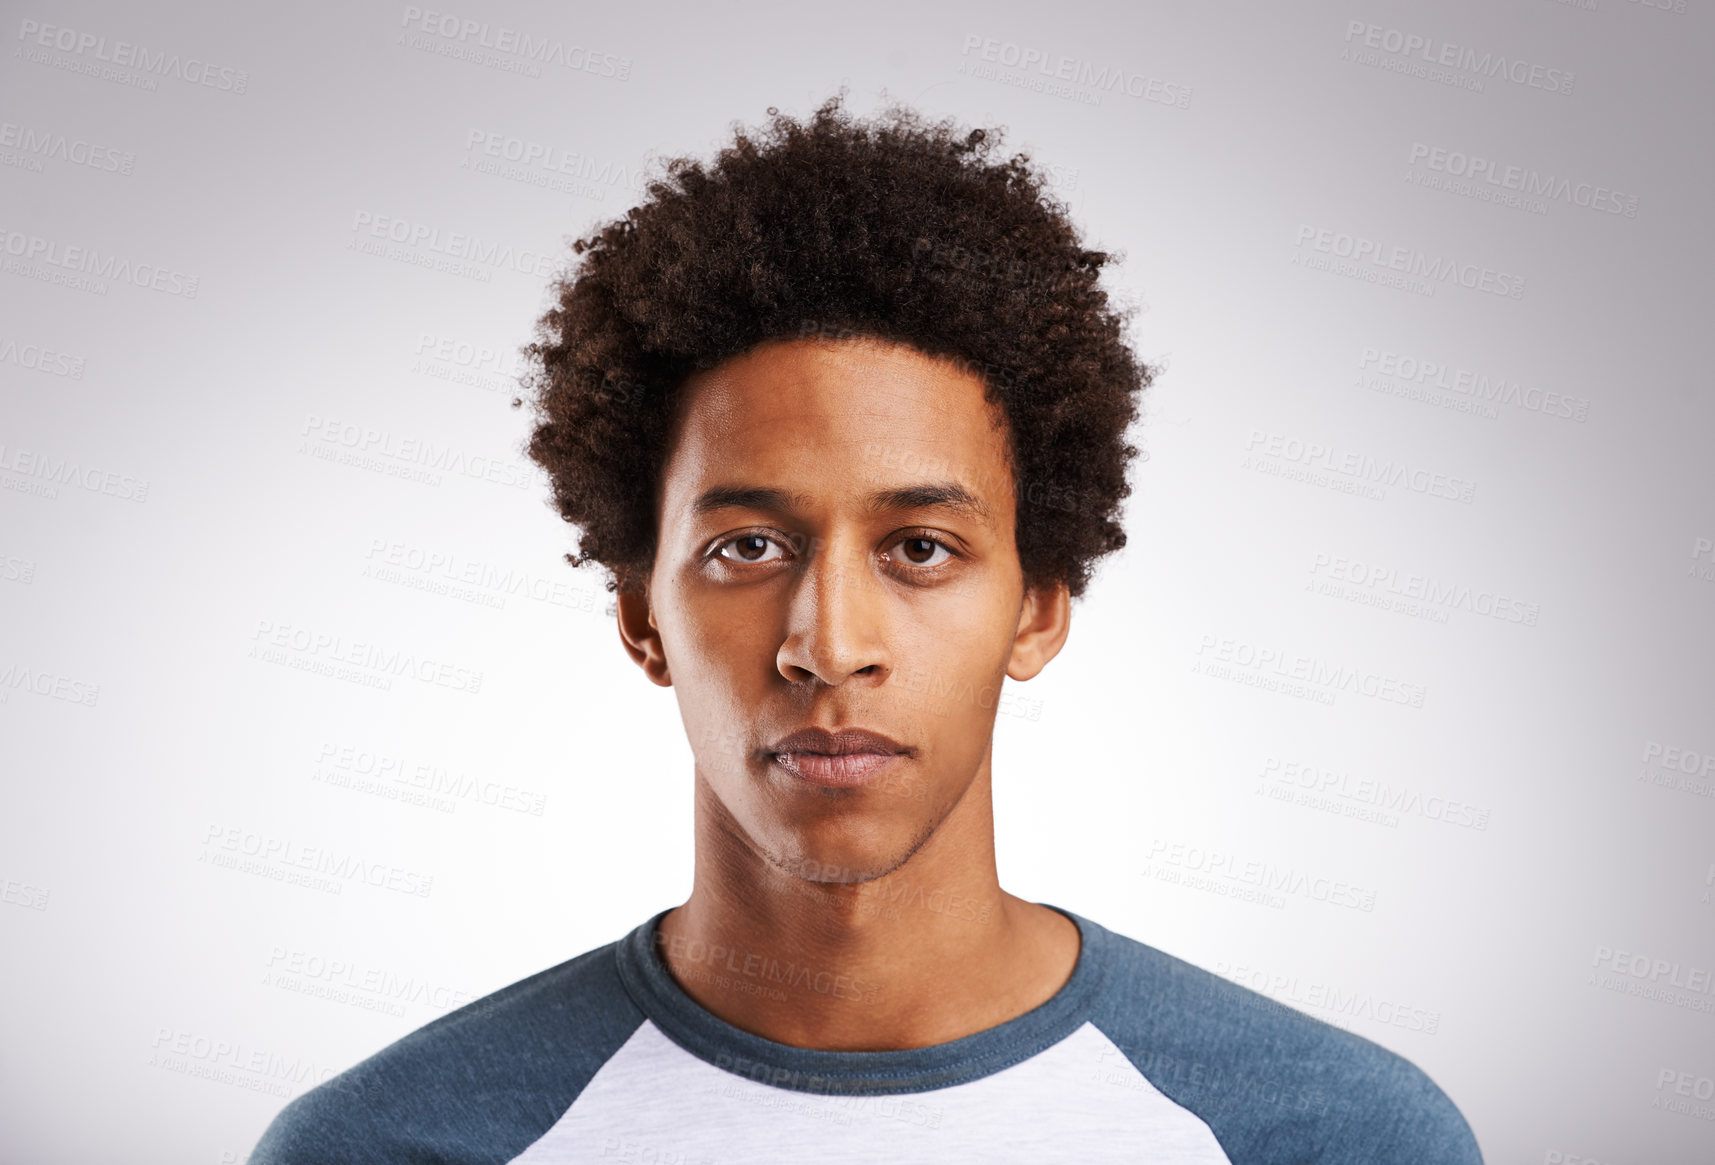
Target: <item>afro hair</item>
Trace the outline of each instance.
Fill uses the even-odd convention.
[[[553,302],[525,350],[523,384],[535,414],[528,455],[548,473],[557,512],[581,531],[572,565],[596,562],[610,571],[607,590],[645,590],[656,550],[655,510],[675,398],[685,378],[772,340],[861,338],[906,344],[931,357],[953,360],[983,379],[987,398],[1003,410],[1017,500],[1016,543],[1026,586],[1065,584],[1074,598],[1084,593],[1095,560],[1126,545],[1117,516],[1135,449],[1125,438],[1155,370],[1139,361],[1126,341],[1127,316],[1098,284],[1109,254],[1083,247],[1079,233],[1026,154],[995,157],[1000,132],[931,122],[898,105],[867,121],[850,116],[837,95],[801,122],[772,109],[761,131],[743,130],[707,165],[688,157],[668,161],[641,204],[574,243],[572,265],[552,286]]]

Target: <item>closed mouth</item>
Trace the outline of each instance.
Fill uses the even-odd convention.
[[[770,761],[800,778],[815,784],[839,787],[863,784],[879,770],[909,757],[912,750],[886,736],[868,729],[852,728],[834,731],[812,727],[796,731],[776,742],[768,751]]]

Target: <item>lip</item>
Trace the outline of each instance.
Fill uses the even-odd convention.
[[[911,750],[881,733],[858,727],[834,731],[812,727],[796,731],[774,743],[768,750],[769,760],[801,780],[826,787],[852,787],[866,784],[884,769],[908,757]]]

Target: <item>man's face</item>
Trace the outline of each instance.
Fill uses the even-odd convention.
[[[1019,635],[1040,603],[1026,599],[1014,536],[1015,497],[1001,412],[984,400],[980,378],[905,347],[866,341],[776,341],[688,380],[680,401],[659,496],[657,556],[650,583],[648,621],[659,639],[652,678],[674,686],[698,771],[731,831],[782,872],[812,881],[852,883],[884,875],[905,861],[931,836],[979,774],[984,774],[1002,677],[1034,675],[1064,640],[1064,595],[1059,635]],[[829,761],[827,741],[780,750],[781,738],[805,728],[869,730],[896,741],[902,752]]]

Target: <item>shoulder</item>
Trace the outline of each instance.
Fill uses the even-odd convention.
[[[1100,931],[1109,949],[1108,976],[1094,1020],[1097,1026],[1153,1086],[1207,1122],[1234,1165],[1313,1159],[1326,1165],[1412,1163],[1416,1165],[1480,1165],[1481,1156],[1468,1124],[1450,1099],[1420,1068],[1396,1053],[1123,935]]]
[[[596,1071],[641,1024],[644,1019],[623,989],[616,968],[612,943],[501,989],[425,1025],[292,1101],[275,1118],[250,1156],[248,1165],[393,1165],[404,1161],[504,1162],[524,1150],[559,1118]]]

